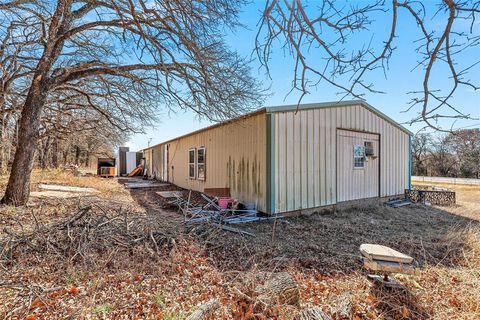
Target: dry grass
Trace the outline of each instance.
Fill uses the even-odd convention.
[[[32,182],[33,186],[43,183],[57,184],[74,186],[95,188],[105,194],[110,195],[117,193],[121,193],[126,194],[124,188],[118,184],[113,184],[107,179],[100,178],[93,175],[82,176],[79,174],[75,174],[72,172],[59,169],[51,169],[49,170],[34,170],[32,177]]]
[[[109,196],[119,193],[124,195],[128,194],[120,184],[116,183],[112,183],[112,179],[105,179],[97,177],[89,173],[85,176],[83,176],[78,172],[60,169],[52,169],[42,170],[34,169],[32,173],[30,185],[32,191],[38,191],[38,185],[42,183],[84,187],[89,187],[94,188]],[[8,175],[0,175],[0,190],[3,191],[8,181]]]
[[[123,186],[113,179],[104,179],[91,175],[85,176],[81,176],[71,171],[67,171],[59,169],[53,169],[51,170],[34,170],[32,174],[30,186],[31,191],[39,191],[38,185],[42,183],[95,188],[101,192],[98,195],[67,200],[61,199],[43,199],[41,200],[31,197],[27,206],[21,207],[7,206],[3,205],[0,210],[0,224],[5,227],[13,228],[14,230],[21,229],[29,229],[33,226],[36,218],[40,223],[49,222],[53,219],[61,219],[75,211],[77,208],[88,204],[92,202],[119,202],[113,205],[129,206],[131,210],[138,212],[144,210],[134,203]],[[4,175],[0,177],[0,194],[3,194],[5,188],[8,181],[8,176]],[[0,236],[2,232],[0,229]]]
[[[456,191],[457,203],[460,205],[453,208],[449,208],[448,211],[457,215],[471,218],[475,220],[480,220],[480,208],[477,206],[480,201],[480,186],[465,185],[457,184],[455,185],[451,184],[447,184],[433,183],[429,185],[432,185],[450,189]],[[421,186],[426,184],[417,183],[414,185]]]
[[[92,251],[88,263],[71,258],[67,253],[63,260],[50,252],[19,251],[12,262],[0,265],[0,318],[22,319],[30,315],[38,319],[76,318],[83,319],[139,319],[184,319],[196,304],[215,296],[222,304],[213,319],[292,319],[299,309],[312,304],[331,314],[343,293],[352,293],[353,319],[480,319],[480,208],[477,204],[480,197],[480,188],[458,188],[458,206],[450,208],[439,208],[416,206],[395,209],[384,206],[380,203],[360,202],[352,206],[340,208],[336,214],[316,214],[277,222],[273,239],[273,221],[241,226],[257,235],[253,238],[222,232],[202,240],[185,234],[177,213],[159,208],[154,190],[127,192],[115,179],[103,180],[93,177],[76,177],[67,172],[35,172],[32,185],[45,182],[98,188],[102,193],[96,198],[35,202],[24,208],[0,207],[2,226],[9,232],[28,232],[34,229],[36,223],[52,223],[69,216],[80,206],[89,205],[100,206],[94,212],[123,207],[133,215],[148,216],[153,224],[143,227],[147,235],[151,231],[167,231],[175,238],[156,252],[151,245],[142,245],[132,250],[116,244],[111,235],[98,252]],[[388,245],[413,256],[422,266],[417,276],[396,276],[408,286],[406,292],[384,291],[370,284],[361,265],[358,247],[363,242],[374,242]],[[299,284],[301,301],[299,306],[278,305],[260,308],[244,297],[256,284],[256,275],[265,271],[287,271]],[[0,187],[6,180],[0,177]],[[0,239],[6,234],[1,230]]]

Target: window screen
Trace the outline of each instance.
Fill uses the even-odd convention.
[[[200,180],[205,180],[206,175],[205,174],[205,159],[206,161],[205,152],[205,148],[203,147],[201,147],[197,149],[197,178]]]
[[[365,154],[365,147],[362,145],[354,145],[354,169],[357,168],[364,168]]]
[[[195,150],[194,148],[189,150],[189,175],[190,179],[195,179],[196,175],[195,174]]]

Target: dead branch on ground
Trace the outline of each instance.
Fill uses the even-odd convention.
[[[31,231],[12,232],[4,229],[6,236],[0,240],[0,264],[8,265],[21,255],[31,254],[52,255],[75,262],[95,263],[95,259],[99,254],[103,254],[117,250],[122,250],[131,254],[136,247],[142,246],[152,255],[159,254],[163,248],[172,248],[174,235],[164,231],[154,230],[155,222],[151,216],[137,215],[128,215],[128,211],[123,209],[104,210],[98,206],[92,205],[80,208],[76,213],[69,217],[54,223],[46,224],[37,223]]]

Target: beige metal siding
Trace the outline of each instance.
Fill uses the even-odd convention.
[[[147,175],[152,176],[154,176],[151,174],[152,166],[152,149],[148,149],[143,151],[143,155],[146,160],[146,163]]]
[[[169,144],[169,152],[168,181],[187,189],[202,191],[206,188],[218,188],[229,187],[232,197],[249,202],[256,202],[260,211],[266,211],[266,114],[262,113],[245,118],[170,141],[147,150],[153,150],[152,172],[158,174],[156,178],[166,179],[167,175],[165,164],[165,146]],[[188,149],[205,147],[206,167],[206,180],[202,181],[189,178],[188,165]]]
[[[163,162],[164,154],[163,156],[164,145],[159,145],[149,149],[144,150],[144,156],[147,162],[147,172],[148,176],[162,181],[166,181],[166,177],[164,174],[164,170],[162,166]]]
[[[275,212],[284,212],[333,204],[337,202],[336,138],[337,128],[376,133],[380,134],[380,196],[389,196],[403,193],[404,189],[408,187],[409,135],[381,117],[360,105],[324,108],[272,113],[272,118],[274,122],[275,136],[273,140],[275,144]]]

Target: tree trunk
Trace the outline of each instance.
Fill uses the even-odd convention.
[[[299,303],[300,296],[299,295],[299,288],[297,282],[288,273],[284,272],[280,272],[269,275],[264,284],[258,285],[255,290],[258,300],[262,301],[265,305],[285,304],[296,305]]]
[[[75,146],[75,165],[79,166],[80,152],[81,151],[79,146],[77,146],[79,145]]]
[[[39,150],[39,157],[40,165],[41,169],[46,169],[49,165],[48,158],[49,160],[50,149],[51,143],[51,139],[52,138],[48,137],[43,140],[45,141],[41,141],[41,150]]]
[[[64,149],[62,153],[63,155],[63,166],[66,166],[67,165],[68,157],[68,153],[69,153],[68,149]]]
[[[52,159],[52,166],[55,168],[59,167],[58,166],[58,139],[55,135],[53,144]]]
[[[6,170],[5,171],[6,167],[5,161],[6,157],[5,155],[6,139],[5,139],[7,127],[6,125],[7,117],[4,111],[4,105],[3,100],[0,96],[0,102],[2,113],[1,111],[1,116],[0,137],[0,172],[3,174]]]
[[[53,140],[52,160],[52,165],[54,168],[58,168],[59,164],[59,159],[58,155],[59,151],[59,140],[58,133],[55,133]],[[60,113],[57,113],[56,121],[56,125],[59,126],[60,126],[61,118]]]
[[[220,302],[216,299],[211,299],[197,306],[193,312],[187,317],[187,320],[201,320],[205,319],[213,314],[214,311],[220,307]]]
[[[42,81],[42,76],[38,75],[33,81],[28,94],[22,111],[16,149],[11,172],[4,197],[1,203],[17,205],[25,205],[28,200],[30,177],[33,166],[35,153],[38,143],[39,138],[40,116],[47,97],[47,87],[45,81]]]
[[[33,166],[35,153],[39,138],[40,117],[47,99],[49,87],[49,80],[48,76],[63,47],[65,40],[59,40],[58,36],[68,29],[71,22],[71,7],[73,0],[56,1],[55,11],[50,19],[44,50],[41,58],[38,63],[22,110],[16,150],[11,172],[4,197],[1,202],[6,204],[23,205],[28,201],[30,177]]]

